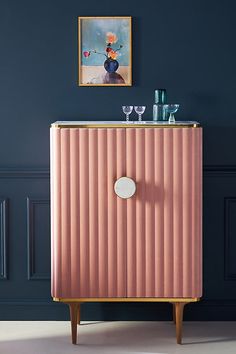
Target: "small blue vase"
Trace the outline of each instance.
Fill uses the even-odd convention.
[[[116,72],[117,68],[118,70],[119,65],[118,61],[110,58],[109,58],[104,62],[104,66],[105,70],[109,73],[112,73]]]

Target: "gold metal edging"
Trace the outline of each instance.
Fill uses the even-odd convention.
[[[126,128],[124,129],[133,128],[201,128],[200,124],[195,124],[197,123],[186,125],[181,125],[167,124],[163,125],[141,124],[127,124],[129,125],[123,124],[87,124],[71,124],[65,125],[52,123],[51,126],[53,128],[103,128]]]
[[[192,298],[151,298],[145,297],[139,298],[141,297],[129,298],[114,298],[110,297],[104,298],[61,298],[53,297],[53,301],[58,302],[66,302],[64,303],[73,302],[81,302],[79,303],[86,302],[172,302],[170,303],[177,302],[181,302],[185,303],[196,302],[200,301],[200,298],[196,297]]]

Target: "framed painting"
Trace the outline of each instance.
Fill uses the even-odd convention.
[[[79,53],[78,57],[79,61],[78,65],[79,81],[78,79],[79,86],[132,86],[132,24],[131,17],[78,17],[78,49]]]

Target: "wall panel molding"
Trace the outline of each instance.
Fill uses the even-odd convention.
[[[224,241],[225,245],[224,250],[224,264],[225,268],[224,270],[225,280],[236,280],[236,271],[232,270],[232,262],[234,262],[235,258],[235,252],[233,252],[233,256],[231,250],[235,250],[236,242],[234,242],[235,237],[236,225],[236,197],[226,197],[224,200]],[[235,214],[234,212],[234,217],[232,217],[233,208],[234,208]]]
[[[50,171],[49,167],[37,168],[33,168],[29,167],[25,168],[11,168],[4,167],[0,168],[0,178],[35,178],[50,178]],[[208,177],[222,176],[229,175],[235,176],[236,174],[236,165],[204,165],[203,167],[204,175]]]
[[[8,260],[7,258],[8,254],[7,250],[8,242],[8,200],[5,198],[1,198],[0,196],[0,280],[7,280],[8,278],[8,270],[7,268],[8,264]]]
[[[204,177],[230,177],[228,176],[236,177],[236,165],[204,165],[203,168]]]
[[[35,214],[35,208],[39,205],[45,205],[49,206],[49,199],[44,198],[35,198],[27,197],[27,266],[28,280],[50,280],[50,273],[46,274],[42,274],[37,272],[35,268],[36,267],[35,254],[36,251],[35,246],[35,233],[36,229]],[[43,259],[43,254],[42,257]]]
[[[13,178],[17,179],[21,178],[25,179],[30,178],[37,178],[35,179],[42,178],[48,178],[50,177],[50,173],[49,168],[19,168],[21,169],[13,168],[0,168],[0,178],[4,178],[9,179]]]

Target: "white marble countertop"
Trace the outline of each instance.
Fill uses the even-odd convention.
[[[200,125],[201,124],[195,121],[177,121],[174,123],[170,123],[169,125],[168,121],[129,121],[130,122],[122,121],[56,121],[50,126],[59,128],[62,127],[101,127],[135,127],[199,127]]]

